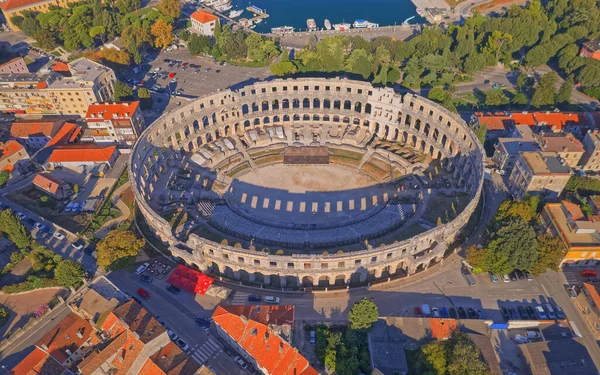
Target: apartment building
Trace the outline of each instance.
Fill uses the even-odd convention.
[[[585,151],[582,143],[571,134],[564,134],[544,133],[539,136],[539,141],[542,151],[547,152],[556,152],[559,158],[565,161],[566,164],[573,168],[577,167]]]
[[[133,145],[145,127],[143,116],[139,105],[139,101],[131,102],[97,104],[90,105],[85,116],[87,124],[87,128],[84,133],[83,138],[91,140],[97,144],[104,144],[108,143],[129,146]]]
[[[40,149],[46,146],[55,135],[57,135],[65,123],[65,120],[41,120],[39,121],[17,121],[12,123],[10,129],[10,136],[14,139],[34,150]]]
[[[1,3],[0,2],[0,7],[10,28],[15,31],[19,31],[20,29],[12,23],[11,18],[15,16],[20,16],[25,11],[30,11],[44,13],[49,11],[50,6],[57,6],[66,8],[69,3],[75,3],[80,0],[7,0]]]
[[[192,24],[191,31],[202,35],[209,36],[213,36],[215,27],[218,20],[218,17],[212,14],[202,10],[199,10],[191,14],[190,18]]]
[[[532,152],[521,152],[509,177],[509,190],[517,199],[522,199],[525,194],[539,195],[549,199],[556,199],[561,193],[571,176],[571,169],[564,161],[560,160],[555,152],[546,152],[534,151]]]
[[[26,165],[29,165],[29,155],[23,146],[18,142],[14,140],[11,140],[0,145],[0,171],[8,171],[12,175],[18,175],[23,173]]]
[[[22,57],[18,57],[11,60],[0,65],[0,74],[23,73],[29,73],[27,65]]]
[[[68,71],[54,71],[44,74],[24,73],[0,74],[0,111],[21,114],[74,114],[85,116],[89,105],[109,101],[113,98],[115,75],[111,69],[103,65],[84,58],[80,58],[68,64],[59,63],[68,66]]]
[[[495,150],[493,157],[494,162],[497,168],[504,170],[507,174],[511,173],[520,152],[525,152],[536,151],[540,149],[539,145],[535,138],[534,134],[530,127],[526,125],[516,125],[513,131],[508,138],[499,138]]]
[[[583,142],[584,151],[585,151],[581,161],[582,167],[583,170],[596,171],[600,171],[600,134],[597,129],[592,131],[588,131],[585,136]]]

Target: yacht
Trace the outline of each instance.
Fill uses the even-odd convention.
[[[333,27],[335,30],[340,31],[346,31],[350,29],[351,27],[352,26],[348,23],[343,23],[339,24],[334,24]]]
[[[294,32],[295,28],[291,26],[278,26],[280,27],[271,28],[271,32],[274,34],[277,34],[290,33]]]
[[[326,30],[331,30],[332,28],[330,21],[327,19],[325,19],[324,24]]]
[[[221,5],[213,7],[218,11],[221,12],[224,12],[233,8],[233,5],[231,3],[228,3]]]
[[[243,10],[233,10],[228,14],[229,18],[236,18],[240,16],[243,12]]]
[[[355,21],[352,26],[355,28],[375,28],[379,27],[379,24],[369,22],[363,19],[359,19]]]
[[[307,22],[307,30],[310,31],[314,31],[318,28],[317,27],[316,23],[314,19],[309,19],[305,22]]]

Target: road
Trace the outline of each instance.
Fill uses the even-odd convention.
[[[166,282],[155,278],[151,284],[141,282],[133,272],[120,271],[111,273],[106,277],[123,291],[136,296],[138,288],[143,288],[151,294],[150,299],[143,301],[143,305],[151,314],[164,320],[167,326],[185,341],[190,347],[187,353],[199,363],[206,363],[215,369],[218,375],[248,375],[247,371],[243,370],[223,349],[212,326],[210,333],[196,325],[194,318],[198,316],[209,319],[216,307],[222,300],[214,297],[196,295],[183,291],[178,295],[174,295],[165,290]]]
[[[33,349],[35,343],[43,337],[46,333],[60,322],[63,318],[69,314],[71,310],[67,306],[66,304],[63,304],[50,313],[37,325],[28,331],[22,336],[11,346],[0,352],[0,369],[5,370],[0,373],[1,375],[8,373],[5,369],[11,369],[29,354]]]

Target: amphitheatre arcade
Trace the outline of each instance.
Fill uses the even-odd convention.
[[[191,267],[245,282],[280,287],[354,285],[373,280],[418,272],[441,260],[449,245],[461,234],[478,204],[483,184],[483,150],[473,133],[459,116],[424,98],[412,94],[398,95],[392,89],[374,87],[368,83],[344,79],[306,79],[259,82],[232,90],[221,90],[163,115],[145,130],[134,147],[129,166],[129,175],[138,206],[150,229],[167,246],[174,257]]]

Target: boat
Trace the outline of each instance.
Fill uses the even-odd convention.
[[[240,16],[243,12],[243,10],[233,10],[228,14],[229,18],[236,18]]]
[[[295,28],[291,26],[278,26],[280,27],[271,28],[271,32],[274,34],[277,34],[290,33],[294,32]]]
[[[227,3],[222,5],[216,6],[214,7],[216,10],[220,12],[224,12],[229,10],[233,8],[233,6],[231,3]]]
[[[424,11],[422,9],[418,8],[417,7],[416,11],[419,16],[423,17],[424,15]]]
[[[324,23],[325,29],[330,30],[331,30],[332,27],[330,21],[327,19],[325,19]]]
[[[262,22],[264,20],[261,18],[259,18],[253,21],[255,22],[253,23],[257,24]]]
[[[357,19],[353,24],[352,26],[355,28],[375,28],[379,27],[379,24],[374,23],[367,21],[363,19]]]
[[[306,24],[307,22],[307,30],[310,31],[314,31],[318,28],[317,27],[316,23],[314,19],[307,19]]]
[[[340,31],[346,31],[350,29],[351,27],[352,26],[348,23],[343,23],[339,24],[334,24],[333,27],[335,30]]]

